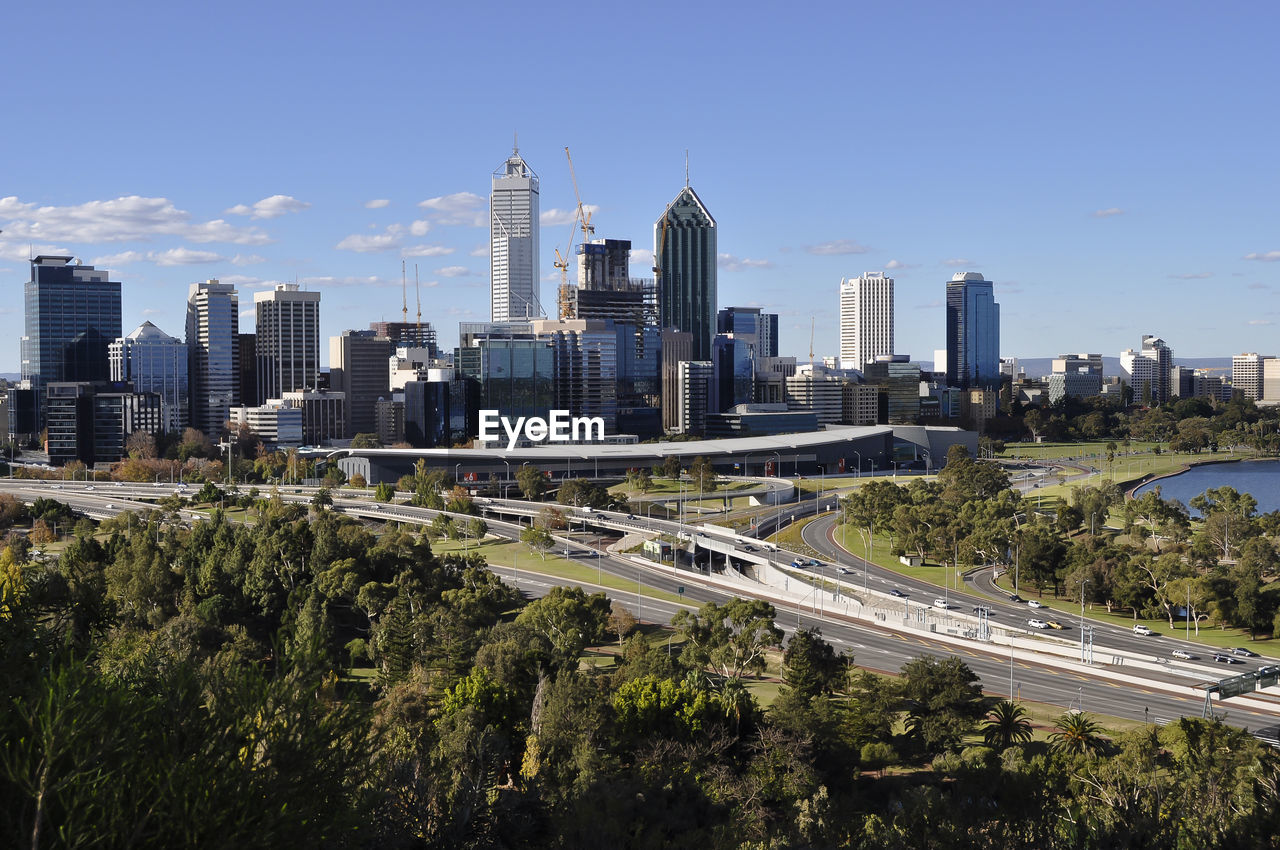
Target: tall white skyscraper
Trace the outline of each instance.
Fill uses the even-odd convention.
[[[840,355],[843,367],[862,370],[878,356],[894,354],[894,279],[888,277],[882,272],[868,272],[859,277],[843,279],[840,286]]]
[[[490,203],[491,219],[491,320],[495,322],[515,321],[542,316],[539,275],[539,179],[515,149],[503,165],[493,172]]]
[[[1232,388],[1241,392],[1245,398],[1255,400],[1263,399],[1262,390],[1262,383],[1263,363],[1271,358],[1252,352],[1232,356]]]
[[[231,407],[240,403],[238,381],[239,353],[239,300],[234,285],[212,280],[190,284],[186,320],[186,340],[188,351],[191,426],[205,432],[211,439],[219,437]]]
[[[299,284],[277,284],[274,290],[255,293],[257,369],[259,405],[270,399],[282,398],[285,392],[317,388],[319,376],[319,314],[320,292],[299,290]]]

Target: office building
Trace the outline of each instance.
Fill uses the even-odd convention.
[[[663,329],[672,328],[693,334],[693,359],[709,362],[716,325],[717,295],[717,228],[715,220],[692,188],[686,184],[655,224],[654,240],[660,324]]]
[[[661,332],[661,354],[660,358],[661,382],[662,428],[667,432],[678,432],[680,428],[680,392],[679,363],[692,360],[693,342],[692,334],[665,327]]]
[[[109,345],[110,380],[114,382],[130,382],[137,392],[154,393],[159,396],[162,409],[162,430],[172,433],[179,433],[189,425],[189,349],[184,342],[163,332],[148,320],[130,334],[116,340]]]
[[[604,419],[604,434],[617,433],[617,393],[618,383],[617,352],[618,334],[612,322],[580,319],[567,321],[539,320],[531,323],[536,339],[550,342],[554,357],[554,407],[567,410],[572,417],[598,417]]]
[[[921,371],[919,364],[911,362],[909,355],[881,355],[863,369],[866,382],[879,390],[879,410],[877,418],[879,422],[891,424],[915,424],[921,415],[920,402]]]
[[[786,403],[789,410],[809,410],[814,412],[818,425],[840,424],[844,413],[844,385],[850,382],[848,378],[832,373],[823,366],[812,364],[801,364],[795,374],[785,379]]]
[[[282,399],[273,399],[262,405],[233,407],[230,411],[230,421],[235,426],[245,425],[255,433],[264,446],[271,449],[297,447],[303,445],[303,408],[287,406]]]
[[[716,413],[728,410],[732,407],[752,403],[754,396],[754,371],[753,344],[747,340],[738,338],[736,334],[716,334],[713,343],[714,395],[709,401],[709,412]]]
[[[285,407],[300,409],[302,413],[302,445],[322,446],[351,437],[345,430],[346,414],[346,399],[343,393],[331,390],[297,390],[285,392],[280,400]]]
[[[718,310],[716,334],[731,334],[736,338],[747,341],[752,347],[752,356],[757,359],[778,356],[778,314],[763,313],[760,308],[748,307],[728,307]]]
[[[540,302],[539,227],[539,179],[515,149],[512,154],[492,175],[490,204],[491,248],[491,322],[505,322],[537,318],[543,314]]]
[[[1128,349],[1120,353],[1121,366],[1133,391],[1134,402],[1146,405],[1163,403],[1168,401],[1173,391],[1170,385],[1173,352],[1161,338],[1150,335],[1143,335],[1141,350]]]
[[[1103,373],[1103,362],[1101,354],[1085,353],[1062,354],[1053,359],[1051,365],[1051,372],[1057,374],[1078,373],[1082,371],[1102,377]]]
[[[269,398],[281,398],[285,392],[319,388],[320,317],[319,312],[321,293],[314,291],[301,290],[298,284],[281,283],[272,290],[254,293],[256,319],[256,342],[258,369],[258,404]]]
[[[1092,371],[1087,367],[1081,367],[1074,371],[1055,371],[1048,377],[1047,388],[1049,403],[1056,403],[1065,397],[1080,398],[1090,398],[1101,394],[1103,381],[1101,373]]]
[[[757,404],[769,404],[786,403],[786,378],[796,375],[797,365],[796,358],[792,356],[782,357],[773,356],[771,357],[757,357],[754,362],[754,379],[753,402]]]
[[[677,429],[680,434],[704,435],[706,431],[709,406],[714,393],[714,369],[709,361],[680,361],[677,366],[678,391],[676,396],[678,424]]]
[[[379,398],[375,404],[376,435],[380,444],[385,447],[390,447],[405,441],[405,404],[403,391],[386,398]]]
[[[530,322],[504,323],[459,323],[460,344],[454,356],[456,375],[466,383],[466,433],[472,435],[478,432],[478,410],[483,409],[499,410],[506,417],[535,416],[545,417],[548,410],[555,406],[555,352],[550,340],[536,338]],[[406,396],[406,434],[410,431],[410,403]]]
[[[1235,355],[1232,359],[1232,367],[1231,382],[1233,389],[1240,392],[1245,398],[1257,401],[1262,398],[1262,376],[1263,362],[1271,358],[1251,352]]]
[[[840,325],[840,356],[843,367],[861,370],[878,356],[894,353],[894,279],[886,276],[883,272],[869,272],[855,278],[846,278],[841,281],[839,305]]]
[[[395,352],[395,345],[389,338],[377,336],[373,330],[348,330],[337,336],[330,337],[329,372],[331,389],[342,393],[346,399],[345,410],[346,420],[344,430],[349,437],[364,433],[376,433],[376,420],[374,406],[378,399],[390,395],[389,359]]]
[[[119,462],[124,456],[124,449],[128,436],[138,430],[159,434],[163,426],[162,404],[159,395],[149,392],[139,393],[127,382],[52,382],[46,385],[47,443],[50,463],[59,466],[77,460],[89,466]]]
[[[423,348],[429,352],[429,359],[434,360],[439,357],[437,337],[437,332],[429,322],[392,322],[381,321],[370,323],[369,329],[377,336],[389,338],[395,347]]]
[[[847,380],[842,387],[842,405],[841,424],[860,426],[877,424],[879,417],[879,390],[875,385],[855,383]]]
[[[121,314],[121,284],[110,280],[108,271],[77,263],[69,256],[40,255],[30,261],[30,278],[24,287],[25,333],[20,342],[21,379],[36,395],[37,431],[43,424],[42,408],[46,398],[45,387],[50,382],[106,381],[109,377],[108,345],[122,335]]]
[[[1000,381],[999,362],[999,305],[995,302],[993,284],[974,272],[956,273],[946,286],[946,303],[947,385],[964,389],[971,387],[998,387]]]
[[[214,440],[220,436],[231,407],[240,404],[238,381],[240,370],[239,298],[235,286],[213,279],[189,285],[186,319],[186,340],[188,351],[190,404],[189,413],[191,425]]]

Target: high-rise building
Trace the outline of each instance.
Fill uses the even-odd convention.
[[[567,410],[572,417],[598,417],[604,419],[604,433],[609,434],[617,432],[617,391],[618,385],[617,350],[618,334],[612,322],[580,319],[564,321],[541,320],[531,323],[536,339],[550,342],[554,355],[554,403],[557,408]]]
[[[693,334],[693,360],[710,361],[716,325],[717,295],[717,227],[714,219],[693,189],[686,184],[655,224],[654,251],[661,327],[678,329]]]
[[[948,386],[964,389],[972,387],[998,387],[1000,381],[999,362],[999,305],[995,302],[993,284],[974,272],[961,272],[954,275],[946,285],[946,321],[947,367],[946,378]]]
[[[679,364],[684,361],[692,360],[693,342],[691,334],[665,327],[661,333],[661,355],[660,360],[661,382],[662,422],[663,430],[669,432],[680,431],[680,400]]]
[[[37,429],[43,425],[44,389],[49,382],[104,381],[108,379],[108,344],[122,335],[121,314],[121,284],[109,280],[109,272],[73,262],[74,258],[69,256],[40,255],[31,260],[31,276],[25,287],[25,333],[20,343],[21,377],[36,394]]]
[[[1129,349],[1120,353],[1121,367],[1127,375],[1129,384],[1133,391],[1134,401],[1143,404],[1158,404],[1167,402],[1172,394],[1176,394],[1176,389],[1170,386],[1170,377],[1173,364],[1173,352],[1161,338],[1151,335],[1143,335],[1141,350]]]
[[[676,397],[677,403],[678,429],[679,433],[700,435],[705,434],[710,403],[713,395],[714,371],[712,364],[706,361],[686,361],[678,362],[677,372],[678,390]]]
[[[865,367],[864,374],[868,383],[876,386],[879,391],[880,412],[877,420],[891,424],[915,424],[921,415],[920,392],[921,370],[919,364],[911,361],[909,355],[895,355],[880,355]]]
[[[321,294],[316,291],[301,290],[298,284],[281,283],[272,290],[255,293],[256,339],[258,366],[258,405],[270,398],[281,398],[285,392],[317,388],[319,384],[319,309]]]
[[[439,357],[438,350],[437,333],[430,322],[393,322],[380,321],[370,323],[369,329],[377,336],[389,338],[396,347],[424,348],[428,350],[430,359],[434,360]]]
[[[726,411],[735,406],[752,403],[754,396],[754,370],[753,343],[734,334],[716,334],[713,343],[713,374],[714,386],[713,395],[708,402],[708,412],[715,413]]]
[[[190,422],[188,348],[184,342],[163,332],[150,321],[146,321],[130,334],[116,340],[109,345],[110,379],[114,382],[130,382],[138,393],[155,393],[160,397],[163,430],[172,433],[181,432]]]
[[[515,147],[511,156],[493,173],[490,202],[491,250],[491,320],[496,323],[541,317],[539,274],[539,180]]]
[[[1263,362],[1271,358],[1251,352],[1233,356],[1231,381],[1233,389],[1240,392],[1246,399],[1258,400],[1262,399],[1262,378]]]
[[[625,240],[609,239],[605,238],[579,244],[577,248],[578,262],[578,275],[577,284],[579,289],[594,290],[611,290],[624,289],[630,285],[630,261],[631,241]]]
[[[239,299],[234,285],[212,280],[190,284],[187,306],[186,323],[186,339],[188,354],[191,425],[215,440],[220,434],[232,407],[240,403],[238,380],[240,365],[239,356]]]
[[[778,356],[778,314],[763,313],[760,308],[748,307],[727,307],[719,310],[717,314],[717,334],[733,334],[735,338],[746,340],[752,347],[752,356],[758,359]]]
[[[459,323],[459,347],[455,349],[454,360],[457,377],[464,380],[466,395],[466,434],[478,433],[478,411],[482,409],[498,410],[512,419],[523,416],[546,416],[548,410],[555,406],[555,352],[550,340],[537,338],[529,321],[505,323]],[[410,400],[406,395],[406,436],[412,442],[410,422],[412,418]]]
[[[127,437],[137,429],[153,434],[161,431],[162,409],[159,395],[148,392],[136,392],[128,382],[96,382],[51,382],[47,384],[47,443],[50,462],[58,466],[77,460],[91,466],[98,463],[113,463],[123,459]]]
[[[894,279],[881,272],[869,272],[855,278],[844,278],[840,285],[840,358],[844,367],[861,370],[878,356],[894,353]]]
[[[348,437],[364,433],[376,433],[376,419],[374,407],[378,399],[389,396],[390,390],[389,359],[395,352],[395,345],[389,338],[376,335],[374,331],[346,330],[339,336],[330,337],[330,388],[345,395],[345,432]]]
[[[1074,354],[1062,354],[1052,360],[1051,369],[1053,373],[1077,373],[1084,371],[1101,377],[1103,373],[1103,362],[1101,354],[1081,353]]]

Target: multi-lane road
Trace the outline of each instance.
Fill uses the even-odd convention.
[[[896,631],[774,597],[779,626],[788,632],[799,626],[816,626],[837,649],[851,653],[860,666],[895,673],[908,661],[921,654],[958,655],[974,670],[990,693],[1012,694],[1018,698],[1135,719],[1166,722],[1181,716],[1201,716],[1203,700],[1175,692],[1171,686],[1189,684],[1189,678],[1152,672],[1140,683],[1124,683],[1082,671],[1066,670],[1055,659],[1019,652],[1015,659],[1005,648],[969,640],[960,645],[909,631]],[[690,608],[709,600],[724,601],[733,595],[730,591],[700,583],[698,574],[685,567],[657,566],[574,546],[574,550],[603,572],[640,584],[638,592],[601,588],[649,621],[667,622],[680,606],[645,594],[657,589],[674,597],[679,586]],[[153,507],[147,502],[171,493],[173,486],[60,483],[0,480],[0,490],[30,501],[40,496],[57,498],[95,517]],[[341,494],[334,497],[334,508],[366,519],[429,523],[438,512],[406,505],[380,505],[369,499]],[[862,560],[836,548],[828,536],[832,519],[823,516],[806,526],[805,542],[837,565],[822,568],[830,576],[850,580],[838,568],[862,570]],[[514,538],[519,535],[519,512],[536,513],[545,506],[486,499],[491,533]],[[1275,701],[1275,713],[1227,701],[1214,703],[1214,710],[1230,723],[1253,729],[1275,723],[1280,711],[1280,700]],[[895,586],[923,601],[942,594],[936,586],[910,580],[872,565],[867,578],[882,591]],[[1125,630],[1096,623],[1095,644],[1141,646],[1158,653],[1176,644],[1166,638],[1137,638]],[[950,592],[963,605],[989,604],[995,614],[992,622],[1026,620],[1029,609],[979,595],[968,589]],[[600,511],[606,526],[623,529],[676,532],[681,524]],[[544,593],[559,580],[498,565],[498,571],[532,594]],[[307,488],[286,488],[280,493],[285,500],[309,502],[315,490]],[[1240,672],[1242,665],[1223,669],[1223,675]],[[777,552],[777,559],[790,560],[791,553]],[[767,588],[757,594],[770,599]],[[583,520],[595,522],[595,512]]]

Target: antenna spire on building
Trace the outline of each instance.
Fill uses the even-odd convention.
[[[402,321],[407,324],[407,289],[406,266],[405,260],[402,258]]]
[[[686,153],[685,160],[686,184],[686,188],[690,187],[689,168],[689,152],[686,148],[685,155]]]
[[[513,156],[518,156],[518,130],[513,133]]]
[[[415,295],[417,306],[417,333],[418,345],[421,345],[421,310],[420,289],[418,273],[418,264],[415,264]]]

